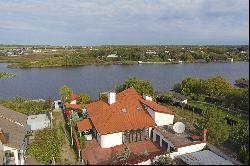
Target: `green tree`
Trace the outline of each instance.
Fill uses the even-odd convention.
[[[77,102],[77,104],[86,104],[90,102],[90,96],[89,96],[86,94],[82,94],[84,93],[80,94],[79,94]]]
[[[246,164],[250,163],[249,162],[249,124],[243,121],[240,121],[238,124],[234,125],[231,131],[230,138],[231,136],[231,140],[232,140],[240,147],[239,152],[240,150],[240,157],[242,161]]]
[[[200,130],[207,129],[208,131],[208,141],[216,144],[220,144],[228,140],[229,136],[229,132],[230,128],[222,113],[216,110],[216,107],[209,107],[205,110],[204,109],[202,113],[202,117],[199,121],[199,128]]]
[[[168,156],[170,155],[165,155],[167,156],[161,156],[157,159],[157,163],[160,165],[177,165],[177,163]]]
[[[170,104],[173,104],[174,94],[171,92],[167,92],[157,98],[158,101]]]
[[[193,96],[202,95],[204,92],[204,80],[199,79],[190,77],[187,78],[180,83],[182,84],[176,84],[174,88],[174,90],[176,90],[178,92],[188,96]]]
[[[231,92],[232,92],[233,88],[233,87],[226,79],[221,76],[215,76],[217,77],[212,77],[207,80],[205,86],[205,91],[208,96],[215,97],[223,97],[227,95]]]
[[[237,108],[248,112],[249,110],[249,89],[247,88],[248,89],[238,88],[240,89],[235,89],[225,97],[225,102],[226,106],[231,107]]]
[[[71,88],[65,85],[59,89],[59,93],[62,101],[65,102],[70,102],[71,96],[73,92]]]
[[[145,94],[149,95],[153,97],[154,95],[154,90],[152,85],[151,82],[143,80],[140,80],[135,77],[129,77],[129,79],[124,81],[124,83],[116,88],[116,91],[119,92],[120,92],[128,88],[133,87],[135,88],[137,92],[141,95]]]

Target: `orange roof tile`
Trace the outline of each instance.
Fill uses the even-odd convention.
[[[124,131],[134,129],[142,129],[146,127],[151,127],[155,126],[154,121],[148,113],[144,108],[144,107],[140,101],[142,98],[136,91],[134,88],[129,88],[120,93],[116,94],[116,102],[110,105],[102,100],[92,103],[86,105],[87,110],[91,120],[97,131],[101,134],[105,134]],[[122,109],[126,109],[128,111],[123,113]]]
[[[141,99],[140,101],[145,105],[149,107],[155,111],[157,112],[171,114],[171,115],[175,115],[175,113],[169,110],[167,107],[163,106],[160,105],[152,101]]]
[[[78,94],[73,94],[75,93],[71,94],[71,98],[72,102],[73,100],[77,100],[79,96]]]
[[[70,104],[66,102],[67,103],[64,103],[65,108],[68,109],[82,109],[82,107],[80,105],[76,104]]]
[[[93,127],[90,122],[89,119],[84,119],[78,122],[77,123],[78,131],[81,132],[85,130],[92,129]]]

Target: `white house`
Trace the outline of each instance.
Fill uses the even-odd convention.
[[[37,115],[32,115],[28,116],[27,125],[28,129],[33,131],[36,130],[40,130],[45,128],[49,128],[50,126],[50,122],[51,122],[49,118],[46,114],[39,114]]]
[[[26,132],[26,126],[27,116],[23,114],[11,110],[4,107],[0,105],[0,141],[2,145],[1,144],[0,152],[2,148],[2,150],[4,154],[3,157],[3,164],[18,165],[24,165],[24,155],[27,143],[27,138],[25,138]]]
[[[185,133],[178,135],[171,130],[174,122],[174,113],[166,107],[155,103],[151,97],[147,95],[140,96],[133,87],[131,87],[119,93],[113,92],[109,92],[107,96],[107,100],[102,99],[86,105],[85,107],[89,117],[77,123],[78,129],[81,135],[85,133],[92,134],[91,141],[96,141],[97,143],[95,147],[92,146],[88,147],[88,143],[81,153],[83,157],[83,160],[89,164],[97,164],[104,163],[104,161],[111,157],[110,154],[121,147],[128,146],[133,146],[139,149],[144,150],[157,156],[157,153],[163,150],[166,152],[173,153],[172,155],[175,156],[203,149],[206,145],[205,141],[193,141],[188,138],[189,136]],[[139,161],[136,163],[148,163],[154,158],[145,158],[145,161]],[[92,154],[95,153],[95,158]]]

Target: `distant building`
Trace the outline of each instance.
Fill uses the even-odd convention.
[[[158,53],[156,51],[152,50],[147,50],[146,53],[148,55],[152,55],[156,56]]]
[[[183,104],[187,104],[188,100],[187,102],[187,97],[179,93],[174,92],[174,97],[173,101],[174,103]]]
[[[111,54],[106,57],[108,58],[118,58],[118,55],[116,54]]]
[[[33,50],[33,53],[41,53],[43,51],[40,49],[36,49],[38,50]]]

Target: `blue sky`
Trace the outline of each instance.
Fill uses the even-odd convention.
[[[113,44],[249,44],[249,0],[0,0],[0,44],[39,44],[62,45],[90,45]]]

